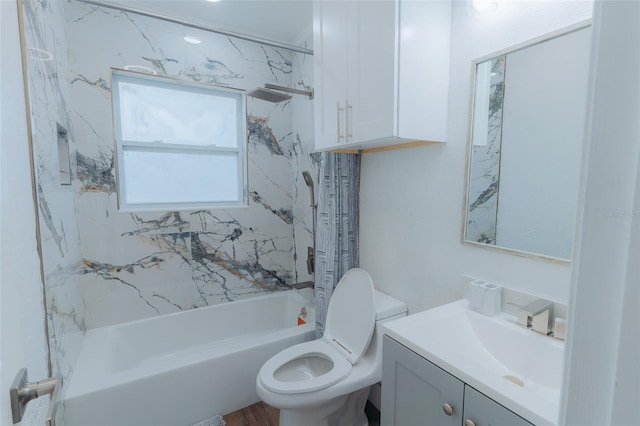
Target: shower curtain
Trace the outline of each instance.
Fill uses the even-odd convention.
[[[335,287],[344,274],[350,269],[358,266],[358,204],[360,154],[323,153],[321,161],[317,218],[315,281],[316,321],[316,337],[321,337],[324,332],[327,307]]]

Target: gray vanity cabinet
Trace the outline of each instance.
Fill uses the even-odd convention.
[[[381,426],[423,426],[427,425],[450,426],[462,426],[464,383],[389,337],[384,336],[383,345],[383,360],[381,405]],[[445,414],[445,409],[452,414]]]
[[[384,335],[383,352],[381,426],[534,426],[509,410],[430,362],[403,345]]]

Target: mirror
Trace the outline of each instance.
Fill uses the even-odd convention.
[[[464,242],[555,259],[571,260],[578,197],[582,150],[586,115],[591,36],[591,28],[583,24],[473,62],[474,79],[469,144],[469,154],[464,232]]]

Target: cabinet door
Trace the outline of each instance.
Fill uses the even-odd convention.
[[[469,386],[465,384],[464,405],[464,421],[470,420],[469,425],[473,424],[476,426],[533,426],[533,424],[525,420],[516,414]]]
[[[354,13],[355,18],[350,32],[348,74],[348,99],[350,107],[347,111],[347,127],[349,134],[348,143],[357,143],[392,136],[395,132],[394,124],[397,110],[395,73],[396,67],[396,49],[398,41],[398,26],[397,12],[398,0],[360,0]]]
[[[316,96],[314,100],[315,138],[315,147],[319,149],[345,142],[345,101],[347,97],[347,63],[349,58],[347,41],[352,10],[351,1],[345,0],[335,1],[314,1],[314,20],[313,24],[314,32],[314,80]]]
[[[386,426],[396,425],[401,426],[460,426],[462,422],[464,384],[456,378],[385,335],[383,346],[382,402],[381,413],[381,425]],[[453,409],[451,415],[447,415],[443,408],[446,403]]]
[[[398,87],[399,95],[398,100],[399,120],[398,136],[405,139],[446,142],[448,132],[448,101],[452,2],[447,0],[437,1],[400,1],[400,25],[402,29],[400,36]]]

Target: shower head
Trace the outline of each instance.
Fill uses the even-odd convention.
[[[314,261],[316,244],[315,243],[317,224],[317,205],[315,202],[314,187],[312,178],[308,170],[302,172],[306,185],[308,186],[310,193],[310,205],[312,209],[312,215],[313,222],[312,235],[313,247],[308,247],[307,254],[307,266],[309,274],[314,274],[315,269],[315,265]]]
[[[247,97],[248,96],[274,103],[278,103],[287,100],[291,99],[291,95],[281,93],[271,90],[267,88],[257,88],[247,93]]]
[[[309,90],[303,90],[270,84],[265,84],[264,88],[257,88],[247,93],[247,95],[255,98],[271,102],[276,103],[291,99],[291,95],[285,94],[286,93],[298,94],[307,96],[309,100],[313,99],[314,93],[313,89]],[[279,93],[284,91],[285,93]]]
[[[306,185],[311,188],[313,187],[313,181],[309,172],[308,171],[304,171],[302,172]]]
[[[317,206],[315,202],[314,186],[313,181],[309,172],[310,171],[304,171],[302,172],[306,185],[308,186],[310,193],[311,207],[315,210]]]

